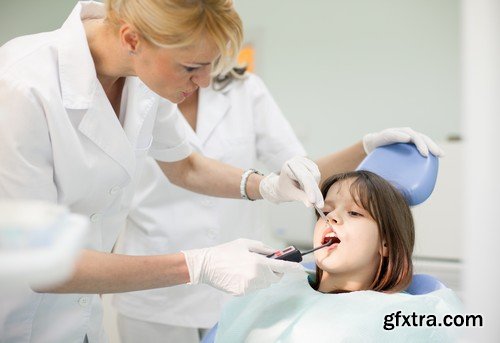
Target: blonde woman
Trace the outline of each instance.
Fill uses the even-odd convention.
[[[298,269],[293,263],[278,263],[253,252],[268,253],[271,249],[256,241],[239,240],[212,248],[142,257],[110,254],[118,234],[124,226],[137,177],[148,151],[157,161],[164,173],[174,184],[213,196],[257,199],[263,196],[275,202],[297,200],[322,205],[322,198],[317,185],[319,174],[315,164],[303,158],[291,161],[306,192],[296,189],[286,170],[279,176],[271,175],[265,179],[256,173],[247,173],[242,181],[243,170],[219,163],[192,152],[181,127],[174,103],[179,103],[200,87],[208,87],[212,71],[221,71],[237,54],[242,38],[241,22],[230,0],[109,0],[104,4],[93,2],[79,2],[62,27],[55,31],[16,38],[0,48],[0,198],[41,199],[67,205],[71,211],[87,215],[92,223],[86,244],[72,278],[63,284],[34,292],[27,288],[18,298],[1,299],[0,341],[61,342],[101,342],[106,339],[101,325],[102,311],[98,294],[132,291],[189,283],[204,283],[234,294],[240,294],[275,283],[284,272]]]

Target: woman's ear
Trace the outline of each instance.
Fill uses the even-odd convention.
[[[388,249],[387,242],[385,241],[383,241],[382,244],[380,251],[380,255],[383,257],[387,257],[388,255]]]
[[[130,54],[134,54],[138,52],[139,39],[139,35],[135,29],[130,24],[126,23],[124,23],[120,28],[119,32],[122,45],[129,53]]]

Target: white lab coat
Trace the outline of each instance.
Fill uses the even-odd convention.
[[[242,200],[216,198],[190,192],[170,184],[152,160],[148,160],[139,184],[123,237],[123,253],[135,255],[160,254],[211,246],[241,237],[259,239],[262,225],[259,203]],[[246,169],[255,167],[259,161],[272,171],[277,171],[286,160],[297,155],[305,155],[304,149],[263,83],[257,76],[251,74],[243,81],[233,81],[224,91],[214,91],[211,87],[200,90],[197,130],[196,134],[184,119],[190,142],[194,149],[207,156]],[[228,296],[206,285],[181,285],[175,287],[114,295],[113,303],[121,314],[136,319],[179,326],[196,327],[210,327],[218,320],[220,311]]]
[[[149,149],[154,158],[166,161],[173,161],[184,158],[192,151],[187,141],[175,106],[152,92],[136,77],[126,78],[119,121],[98,81],[80,18],[104,16],[104,5],[94,2],[82,2],[77,4],[60,30],[17,38],[5,44],[0,51],[0,198],[31,198],[42,199],[66,205],[71,211],[89,216],[91,223],[86,248],[110,253],[119,233],[123,229],[133,195],[135,180]],[[24,296],[4,302],[0,296],[0,319],[0,341],[17,342],[82,342],[87,334],[89,342],[106,341],[102,329],[102,310],[99,296],[72,294],[65,295],[36,293],[26,288]]]

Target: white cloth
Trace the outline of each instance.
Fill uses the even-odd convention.
[[[120,337],[121,343],[136,343],[140,342],[155,343],[200,343],[200,330],[196,328],[183,327],[179,326],[173,326],[145,321],[140,320],[124,316],[118,313],[117,316],[117,327]]]
[[[421,325],[418,320],[416,326],[411,319],[412,327],[404,326],[401,317],[396,327],[396,317],[387,317],[399,311],[406,316],[415,313],[418,319],[422,315],[435,315],[437,324],[444,320],[444,315],[456,315],[463,314],[463,306],[456,295],[451,289],[445,288],[422,295],[412,295],[405,293],[396,293],[390,294],[372,291],[362,291],[338,294],[325,294],[315,291],[309,286],[306,274],[286,274],[280,283],[243,297],[235,298],[226,305],[220,319],[215,342],[220,343],[244,342],[248,343],[295,342],[315,342],[319,343],[346,342],[457,342],[459,334],[457,327],[434,326],[425,319]]]
[[[155,162],[149,159],[141,179],[123,238],[123,252],[138,255],[166,253],[211,246],[242,237],[257,239],[261,237],[262,220],[260,211],[262,204],[258,202],[217,198],[196,194],[172,185],[163,175]],[[246,169],[255,167],[259,161],[271,170],[279,170],[284,162],[293,156],[306,154],[303,148],[265,86],[257,76],[250,73],[246,79],[234,81],[224,91],[214,91],[211,87],[200,90],[196,134],[185,120],[189,140],[196,151],[215,159]],[[180,285],[174,287],[114,295],[113,303],[121,313],[127,316],[149,321],[174,325],[209,328],[218,320],[221,307],[231,297],[206,285]]]
[[[123,229],[133,195],[135,179],[148,151],[158,159],[172,161],[185,158],[191,150],[179,121],[176,106],[160,98],[135,77],[126,78],[121,107],[122,127],[97,79],[81,19],[89,17],[103,17],[104,5],[94,2],[77,4],[61,29],[51,32],[21,37],[6,43],[0,50],[0,198],[27,198],[47,200],[68,206],[70,211],[90,216],[91,225],[85,247],[94,250],[110,252],[119,233]],[[77,295],[40,294],[30,291],[28,295],[10,302],[6,307],[0,298],[0,318],[5,318],[0,324],[0,341],[61,342],[82,342],[87,334],[90,342],[103,341],[101,304],[98,295]]]

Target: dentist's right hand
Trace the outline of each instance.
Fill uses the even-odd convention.
[[[289,201],[302,201],[308,208],[314,204],[321,209],[324,205],[324,200],[318,185],[321,178],[320,172],[318,166],[312,161],[300,155],[290,159],[284,163],[279,174],[272,173],[265,177],[260,184],[259,190],[263,198],[274,203],[279,203]]]
[[[234,295],[243,295],[255,290],[268,287],[273,283],[278,282],[285,272],[297,272],[305,270],[297,263],[267,258],[265,255],[272,254],[276,250],[266,246],[262,242],[248,239],[238,239],[233,241],[213,247],[183,251],[189,271],[190,284],[204,283]]]

